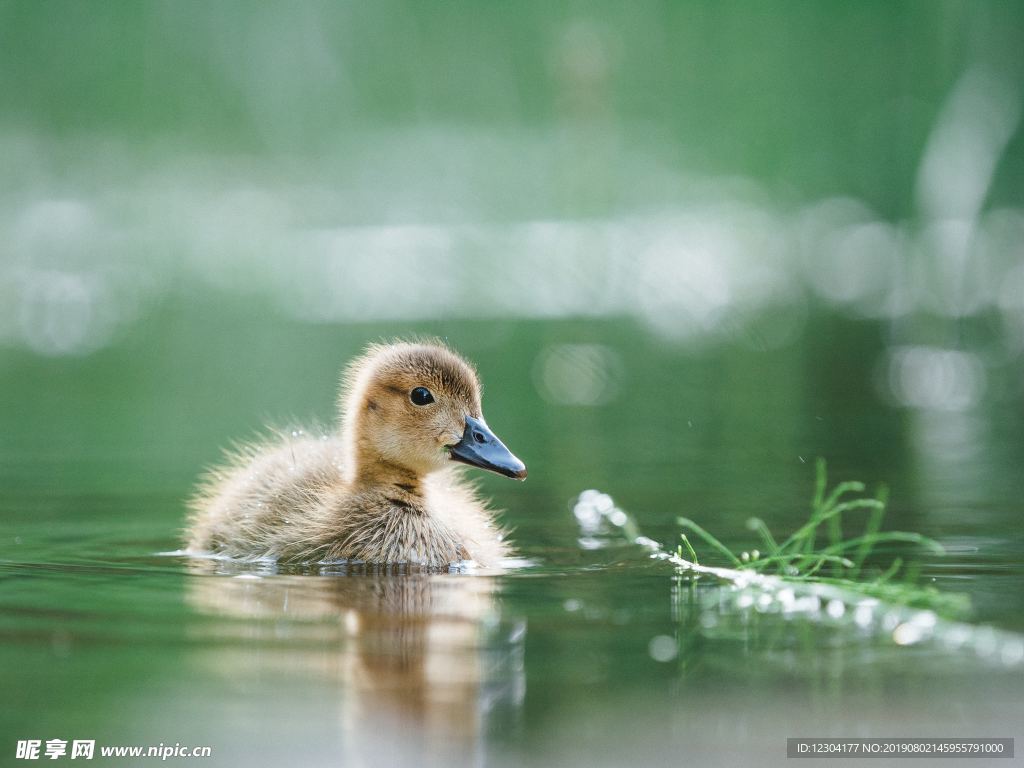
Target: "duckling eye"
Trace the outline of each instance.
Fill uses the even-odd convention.
[[[410,393],[410,399],[413,404],[419,406],[424,406],[434,402],[434,398],[431,392],[426,387],[415,387]]]

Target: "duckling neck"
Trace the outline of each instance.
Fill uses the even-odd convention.
[[[378,489],[389,486],[393,487],[398,495],[411,501],[417,501],[422,500],[423,494],[421,478],[418,474],[409,469],[379,458],[375,460],[357,460],[352,482],[356,488],[374,488]]]

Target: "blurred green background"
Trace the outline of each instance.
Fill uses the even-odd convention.
[[[728,505],[806,480],[805,459],[822,454],[847,471],[925,495],[944,483],[957,501],[1019,498],[1024,334],[1024,147],[1021,133],[1022,7],[1015,3],[599,4],[559,8],[538,4],[0,2],[0,389],[4,394],[0,473],[6,487],[179,493],[228,439],[247,436],[266,421],[332,420],[337,370],[368,341],[414,333],[440,334],[481,365],[491,420],[531,463],[531,482],[512,498],[565,499],[583,483],[609,488],[644,515],[664,516],[693,494],[728,495]]]
[[[890,484],[896,525],[940,538],[954,555],[943,573],[973,595],[979,618],[1020,629],[1024,447],[1024,4],[1011,2],[581,3],[0,1],[0,504],[7,522],[1,546],[7,563],[109,562],[175,548],[191,483],[230,440],[250,436],[265,423],[332,422],[338,371],[366,342],[413,334],[438,334],[477,363],[484,380],[487,421],[531,469],[525,486],[482,477],[527,556],[549,563],[571,560],[576,528],[566,504],[585,487],[611,492],[648,533],[669,541],[681,511],[742,545],[751,513],[785,529],[805,513],[815,456],[827,457],[834,477]],[[29,631],[14,611],[5,625],[29,671],[46,665],[48,619]],[[524,733],[567,692],[532,684]],[[529,614],[550,598],[539,592],[508,585],[515,609]],[[551,676],[558,641],[533,634],[538,669]],[[76,584],[57,580],[46,599],[65,606]],[[592,589],[614,602],[625,597],[606,582]],[[166,616],[189,615],[173,597]]]

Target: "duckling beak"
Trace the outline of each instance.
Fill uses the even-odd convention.
[[[458,443],[449,447],[451,459],[517,479],[525,479],[527,475],[526,465],[510,452],[507,448],[489,428],[483,420],[467,416],[464,434]]]

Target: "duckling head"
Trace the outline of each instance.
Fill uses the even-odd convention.
[[[349,454],[348,466],[354,477],[371,476],[392,466],[418,477],[442,469],[453,460],[523,480],[528,473],[524,463],[512,454],[486,424],[482,412],[480,383],[473,367],[453,351],[438,343],[399,343],[373,346],[349,367],[341,397],[343,428]]]

